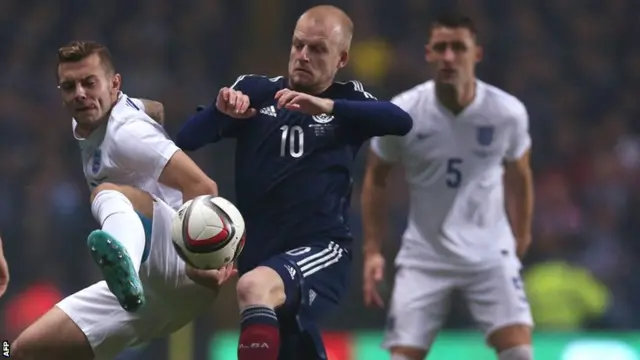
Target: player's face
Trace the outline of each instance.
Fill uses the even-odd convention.
[[[120,87],[120,74],[111,74],[102,64],[98,55],[91,55],[81,61],[68,63],[63,63],[58,66],[58,75],[59,87],[65,107],[80,125],[90,126],[95,125],[102,121],[110,111],[117,98]]]
[[[426,60],[433,67],[436,82],[445,83],[455,85],[460,85],[466,83],[475,79],[475,66],[482,58],[482,49],[476,42],[474,35],[466,28],[436,27],[432,29],[430,40],[426,47]]]
[[[341,46],[342,36],[337,27],[324,24],[311,23],[301,20],[296,27],[292,41],[289,63],[289,76],[291,85],[294,89],[306,92],[323,91],[332,83],[338,70],[346,65],[348,58],[348,52]]]

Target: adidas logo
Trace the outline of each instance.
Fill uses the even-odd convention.
[[[287,270],[289,273],[291,277],[291,279],[295,279],[296,271],[294,268],[288,265],[284,265]]]
[[[309,292],[309,305],[310,307],[316,298],[317,296],[317,294],[312,288]]]
[[[260,111],[260,113],[265,115],[273,117],[277,117],[275,106],[267,106],[269,107],[262,108]]]

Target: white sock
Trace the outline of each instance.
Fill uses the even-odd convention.
[[[398,354],[392,354],[391,356],[391,360],[411,360],[410,358],[404,355]]]
[[[145,246],[145,231],[141,220],[138,214],[136,213],[132,204],[122,193],[114,190],[103,190],[96,195],[91,205],[92,211],[95,218],[101,225],[103,230],[119,241],[126,249],[136,270],[139,271]]]
[[[533,350],[531,345],[521,345],[503,351],[498,354],[500,360],[533,360]]]

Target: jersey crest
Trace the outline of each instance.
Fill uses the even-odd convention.
[[[93,174],[97,174],[100,170],[102,166],[102,153],[100,148],[99,148],[94,151],[92,159],[91,168],[91,172],[92,170]]]
[[[331,122],[334,118],[334,116],[325,114],[320,114],[312,117],[312,119],[316,122],[321,124],[325,124]]]
[[[484,146],[488,146],[492,143],[494,138],[495,128],[494,126],[479,126],[478,125],[476,135],[477,133],[477,140],[480,145]]]

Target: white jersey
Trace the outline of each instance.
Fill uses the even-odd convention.
[[[519,159],[531,147],[531,141],[528,131],[528,116],[525,106],[515,97],[497,88],[478,80],[475,99],[463,112],[455,116],[436,99],[434,81],[421,84],[395,97],[392,101],[411,115],[414,121],[413,129],[403,137],[389,136],[372,139],[371,149],[385,161],[402,163],[410,191],[410,208],[407,228],[404,233],[401,249],[396,260],[398,264],[423,268],[478,268],[495,264],[507,250],[511,255],[515,250],[515,241],[504,207],[503,161]]]
[[[93,132],[85,139],[78,139],[81,149],[85,175],[90,188],[94,188],[104,182],[133,186],[151,193],[155,198],[150,232],[145,231],[149,245],[148,258],[140,266],[139,275],[145,291],[146,305],[137,312],[126,312],[103,280],[67,297],[56,305],[81,329],[90,345],[96,360],[113,359],[126,348],[140,346],[160,337],[165,337],[183,327],[211,306],[215,299],[217,292],[193,283],[186,274],[185,265],[176,252],[171,238],[172,222],[182,201],[182,193],[159,184],[158,180],[170,158],[179,150],[169,138],[161,126],[144,113],[144,107],[140,101],[120,94],[106,124]],[[75,135],[76,121],[73,125]]]
[[[176,210],[182,203],[182,196],[179,191],[160,184],[158,180],[165,166],[169,160],[179,149],[168,136],[162,126],[148,116],[144,111],[143,103],[139,100],[131,98],[121,93],[111,112],[110,118],[106,124],[92,132],[86,139],[78,137],[75,131],[77,124],[73,119],[73,132],[80,145],[85,177],[91,190],[101,183],[108,182],[136,187],[160,198]]]

